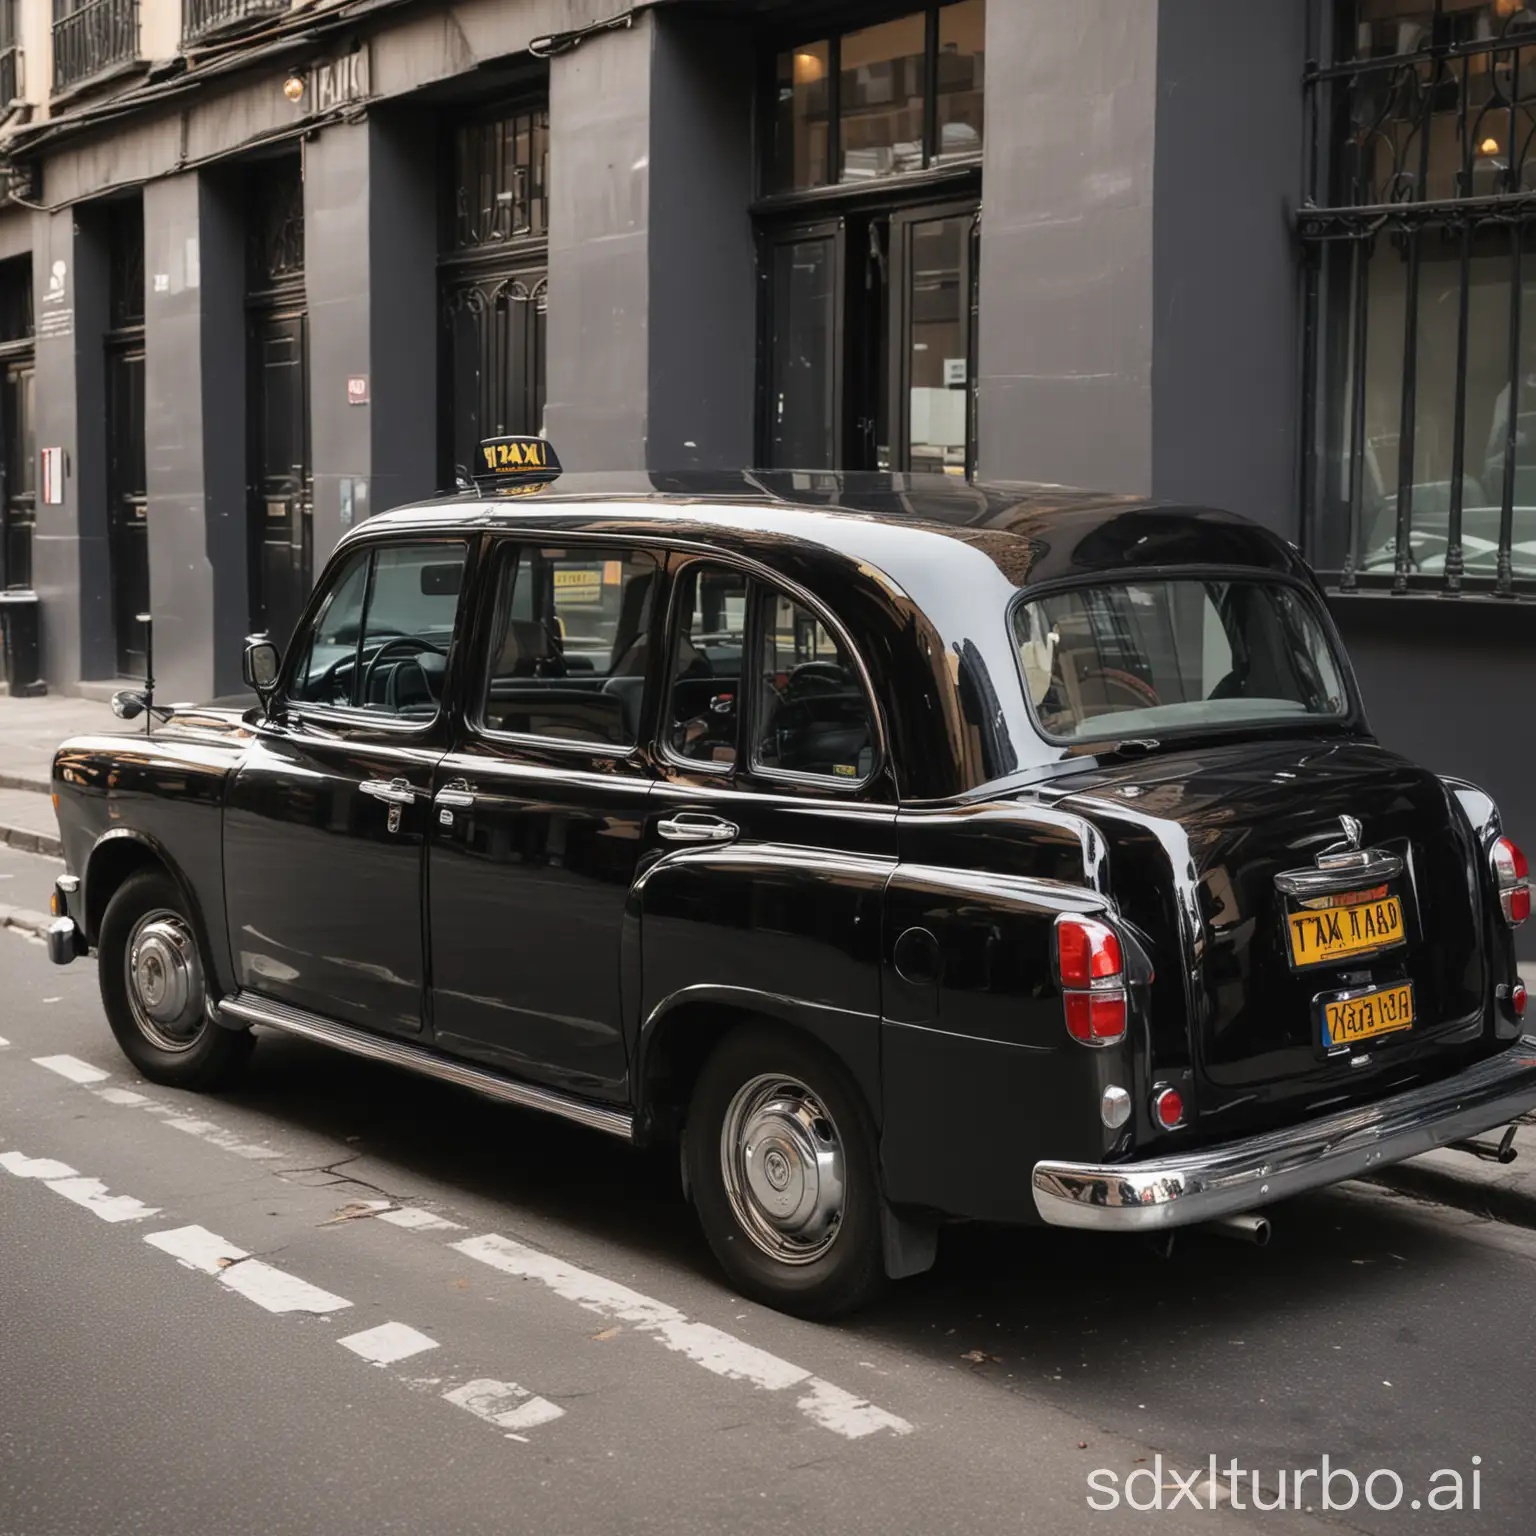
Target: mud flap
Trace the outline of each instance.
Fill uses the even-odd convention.
[[[925,1272],[932,1267],[936,1259],[938,1232],[937,1224],[919,1222],[900,1216],[883,1200],[881,1206],[881,1223],[885,1272],[893,1281]]]

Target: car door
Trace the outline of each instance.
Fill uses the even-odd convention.
[[[453,679],[457,616],[469,555],[464,540],[421,539],[363,544],[335,564],[295,639],[274,701],[228,791],[224,825],[225,884],[232,950],[241,987],[349,1024],[408,1036],[422,1030],[424,993],[422,906],[425,844],[433,770],[449,744],[447,703]]]
[[[862,666],[843,630],[810,599],[723,562],[700,559],[680,569],[672,584],[667,687],[659,708],[656,751],[661,774],[647,819],[647,868],[642,884],[643,995],[638,1015],[650,1027],[675,1007],[692,1003],[770,1004],[844,1054],[877,1103],[881,900],[896,860],[894,783],[884,757],[879,718]]]
[[[508,539],[495,542],[472,647],[477,665],[466,670],[468,704],[462,734],[438,765],[428,858],[433,1021],[437,1042],[446,1049],[580,1096],[623,1101],[628,1060],[622,1030],[625,917],[643,843],[645,806],[656,776],[641,744],[647,675],[657,648],[653,612],[661,571],[656,555],[635,546]]]

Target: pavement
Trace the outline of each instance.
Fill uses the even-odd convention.
[[[92,961],[53,969],[35,940],[0,931],[0,1460],[0,1530],[7,1536],[204,1536],[376,1536],[523,1531],[709,1536],[813,1529],[923,1536],[936,1532],[1103,1531],[1105,1487],[1170,1500],[1186,1477],[1196,1499],[1154,1521],[1170,1532],[1404,1533],[1424,1527],[1410,1504],[1456,1469],[1479,1536],[1525,1533],[1536,1491],[1525,1362],[1536,1233],[1360,1184],[1279,1206],[1267,1249],[1193,1232],[1164,1257],[1136,1240],[973,1227],[946,1231],[936,1268],[839,1326],[806,1324],[733,1297],[698,1233],[669,1157],[640,1155],[607,1138],[292,1039],[263,1036],[242,1085],[214,1098],[143,1083],[116,1049],[102,1018]],[[1255,1471],[1270,1502],[1279,1474],[1323,1464],[1359,1474],[1387,1468],[1405,1484],[1400,1509],[1323,1509],[1317,1480],[1283,1512],[1253,1513],[1249,1485],[1209,1484],[1209,1458]],[[0,848],[0,885],[41,886],[50,862]]]

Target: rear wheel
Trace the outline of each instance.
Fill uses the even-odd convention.
[[[727,1036],[706,1064],[693,1093],[686,1132],[689,1183],[705,1234],[719,1262],[741,1292],[779,1309],[814,1319],[851,1312],[874,1297],[884,1282],[874,1139],[862,1100],[840,1065],[819,1047],[787,1032],[747,1027]]]
[[[107,1018],[121,1049],[143,1076],[155,1082],[191,1089],[224,1087],[236,1077],[255,1044],[248,1031],[229,1031],[208,1018],[205,965],[188,905],[176,884],[160,871],[144,871],[129,878],[114,894],[104,914],[97,947],[99,982]]]

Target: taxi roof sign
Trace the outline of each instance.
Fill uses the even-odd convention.
[[[479,485],[489,488],[515,484],[523,488],[549,482],[561,473],[561,464],[552,446],[541,437],[512,435],[491,438],[481,441],[474,479]]]

